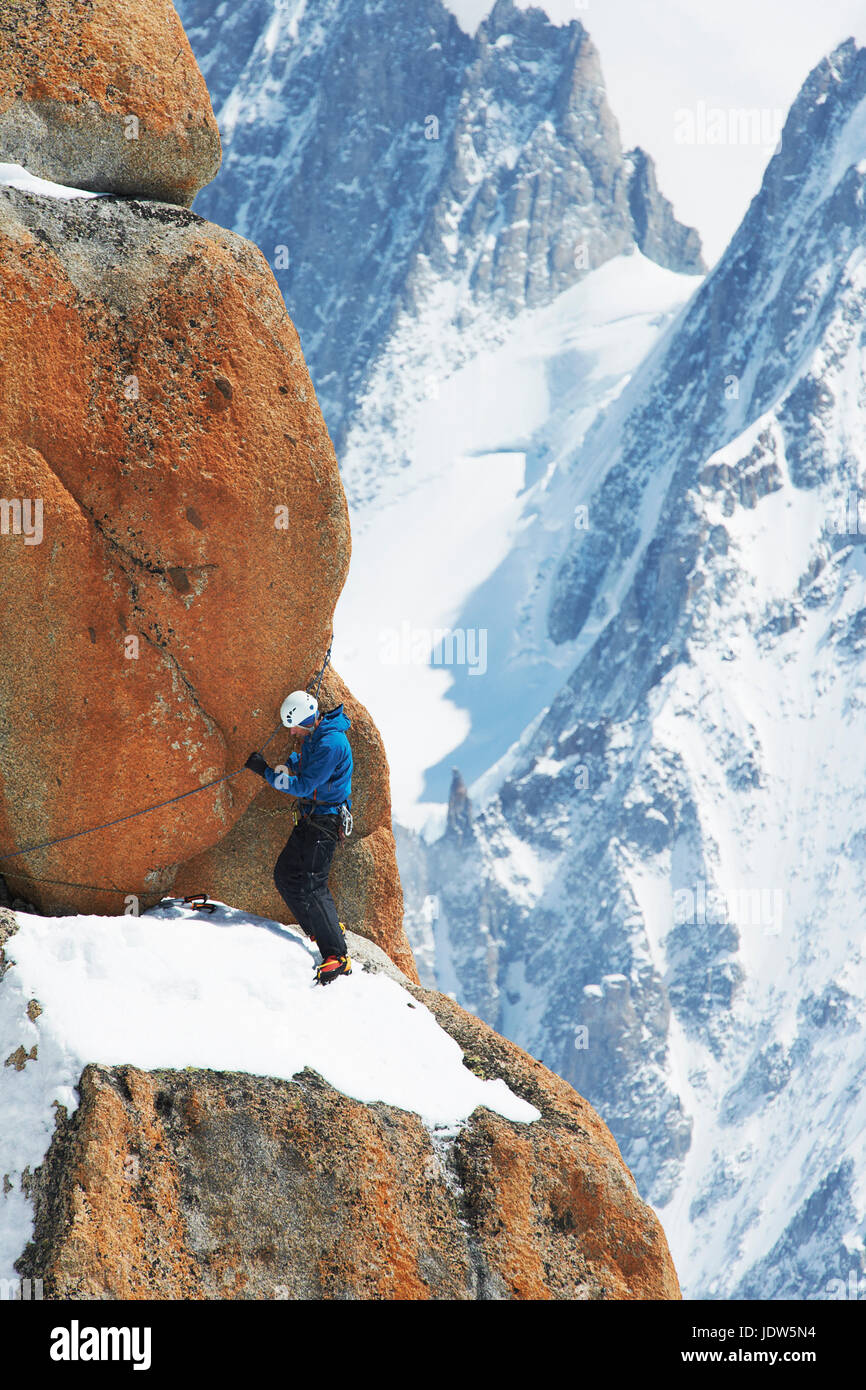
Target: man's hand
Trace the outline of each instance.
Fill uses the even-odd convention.
[[[261,754],[257,751],[250,754],[244,765],[245,768],[264,778],[269,765]]]

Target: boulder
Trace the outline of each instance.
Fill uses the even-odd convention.
[[[34,1239],[16,1266],[21,1276],[42,1277],[47,1299],[551,1300],[679,1299],[678,1282],[661,1225],[641,1199],[606,1124],[565,1082],[446,997],[413,985],[367,943],[351,940],[360,968],[386,971],[431,1011],[464,1051],[464,1064],[485,1078],[498,1077],[541,1112],[539,1120],[521,1125],[480,1107],[455,1134],[432,1133],[417,1114],[380,1103],[365,1104],[344,1095],[308,1068],[289,1081],[200,1070],[145,1072],[130,1066],[87,1066],[80,1080],[80,1106],[70,1117],[61,1111],[46,1160],[28,1182],[35,1206]]]
[[[78,188],[190,205],[197,191],[215,178],[221,159],[220,139],[208,92],[171,0],[16,0],[0,7],[0,161],[22,164],[33,174]]]
[[[108,198],[63,201],[3,188],[0,192],[0,441],[0,853],[118,821],[104,830],[0,864],[13,894],[50,911],[115,912],[150,904],[166,893],[203,889],[261,915],[284,915],[271,882],[272,859],[291,828],[290,801],[247,772],[223,781],[275,732],[282,696],[314,679],[330,642],[334,608],[351,558],[348,515],[336,459],[290,318],[265,259],[253,245],[177,207]],[[369,715],[330,673],[322,700],[346,699],[357,760],[358,834],[334,871],[339,907],[349,926],[370,934],[412,972],[390,830],[387,759]],[[135,819],[122,818],[213,781],[217,785]],[[275,764],[286,750],[279,733],[266,750]]]

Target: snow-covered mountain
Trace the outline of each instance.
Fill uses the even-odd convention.
[[[702,264],[697,234],[679,225],[657,187],[651,159],[641,150],[623,152],[592,40],[580,23],[554,26],[543,12],[499,0],[473,39],[438,0],[250,5],[230,15],[225,6],[187,0],[179,8],[213,94],[226,150],[222,174],[196,201],[196,210],[255,238],[269,256],[296,324],[338,451],[352,517],[354,565],[336,618],[339,660],[375,712],[389,749],[395,811],[408,824],[425,820],[429,803],[444,805],[453,752],[471,776],[501,757],[524,726],[526,713],[551,699],[573,657],[546,634],[542,581],[563,549],[573,520],[559,505],[557,466],[694,289]],[[437,634],[452,632],[479,658],[473,663],[437,649]]]
[[[556,27],[542,11],[499,0],[474,38],[466,34],[440,0],[258,0],[232,7],[223,0],[180,0],[177,7],[212,96],[225,148],[222,172],[196,201],[196,211],[256,241],[267,254],[294,319],[326,419],[339,451],[372,363],[392,334],[402,309],[415,315],[434,296],[442,297],[442,320],[463,328],[488,307],[487,325],[548,301],[608,259],[637,246],[664,267],[695,272],[702,268],[698,236],[676,222],[656,183],[651,159],[641,150],[623,153],[592,42],[580,22]],[[391,421],[401,412],[380,402]]]
[[[400,822],[415,826],[442,818],[454,759],[475,778],[503,755],[525,727],[526,721],[552,698],[574,662],[573,644],[554,641],[546,628],[547,591],[559,557],[584,517],[575,511],[565,465],[598,411],[611,402],[695,287],[695,278],[663,269],[638,252],[616,257],[540,309],[524,311],[496,347],[468,330],[459,340],[476,351],[461,367],[433,376],[434,389],[425,397],[425,342],[431,359],[448,334],[432,332],[429,318],[405,322],[374,369],[375,388],[361,407],[361,422],[350,431],[342,471],[353,504],[353,566],[335,617],[342,664],[375,710],[389,753],[394,811]],[[392,425],[367,417],[368,403],[384,399],[389,381],[401,408]],[[410,363],[399,352],[415,328],[419,355]],[[368,480],[377,480],[368,501],[358,496]],[[386,470],[400,450],[407,463]]]
[[[866,601],[864,310],[866,303],[866,50],[848,41],[814,68],[794,105],[760,190],[722,261],[619,397],[560,468],[563,508],[588,507],[589,527],[575,531],[547,590],[549,634],[580,654],[569,678],[503,761],[475,786],[476,817],[457,778],[444,835],[425,851],[418,841],[403,855],[417,919],[425,916],[441,986],[537,1055],[603,1108],[638,1180],[660,1211],[688,1297],[826,1298],[866,1269],[866,1105],[862,1085],[866,1007],[865,753],[859,724]]]
[[[723,260],[695,295],[700,251],[658,195],[645,157],[621,150],[587,35],[501,1],[473,40],[435,4],[250,4],[238,9],[187,0],[179,7],[212,90],[227,148],[226,170],[195,206],[258,240],[275,265],[336,438],[351,506],[356,563],[339,611],[340,662],[375,713],[389,746],[398,812],[441,797],[446,764],[458,761],[472,792],[456,776],[441,839],[403,834],[400,862],[419,965],[468,1007],[542,1058],[603,1110],[641,1186],[659,1207],[690,1297],[824,1298],[866,1268],[863,1164],[864,855],[857,815],[864,767],[856,727],[864,584],[862,313],[866,154],[866,51],[845,44],[813,71],[796,102],[759,193]]]

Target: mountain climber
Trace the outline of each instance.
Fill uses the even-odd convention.
[[[303,740],[301,751],[289,753],[286,770],[274,771],[258,751],[251,754],[244,766],[265,779],[272,787],[298,798],[294,828],[274,867],[274,882],[305,934],[316,940],[323,961],[316,969],[317,983],[327,984],[342,974],[352,973],[346,941],[327,882],[333,855],[350,812],[353,759],[346,731],[351,725],[341,705],[322,715],[316,697],[303,690],[288,695],[281,708],[281,721]]]

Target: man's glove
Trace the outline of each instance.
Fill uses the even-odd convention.
[[[267,771],[269,766],[263,756],[258,752],[252,752],[243,766],[261,777],[265,777]]]

